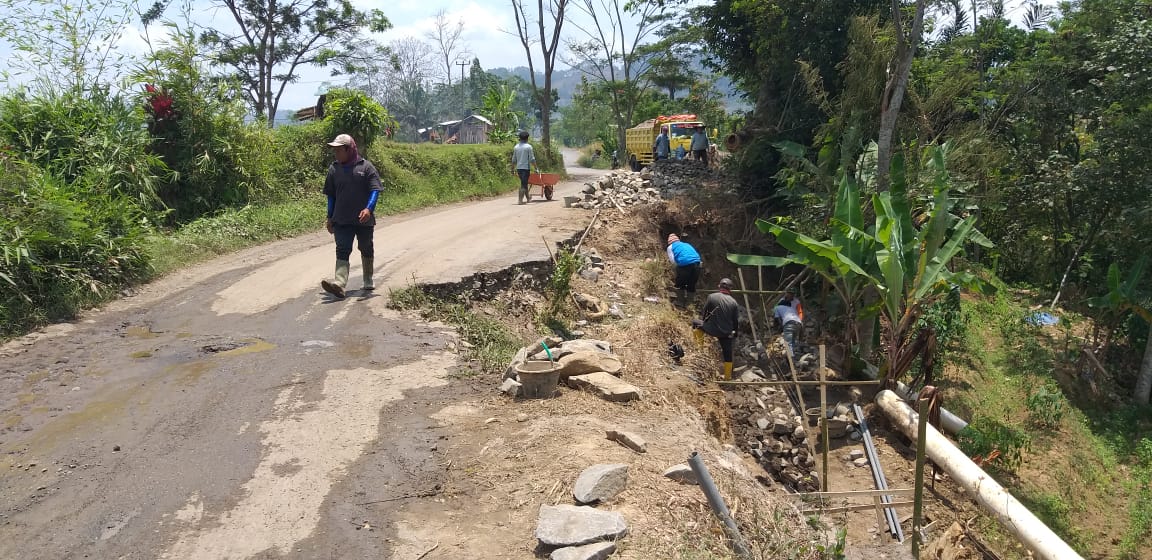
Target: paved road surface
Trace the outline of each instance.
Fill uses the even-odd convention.
[[[321,232],[248,250],[171,275],[75,324],[58,325],[0,348],[0,558],[175,558],[387,558],[395,547],[382,531],[374,538],[351,538],[350,511],[366,502],[435,489],[440,471],[432,415],[451,401],[450,371],[456,364],[443,327],[412,322],[385,308],[387,289],[419,282],[451,281],[470,274],[549,257],[542,235],[551,243],[579,232],[591,217],[587,211],[564,209],[560,197],[577,192],[592,170],[570,168],[574,180],[558,187],[555,201],[516,205],[515,194],[382,220],[376,231],[377,294],[360,294],[358,260],[354,252],[349,299],[338,301],[320,291],[318,281],[332,274],[334,251],[330,236]]]

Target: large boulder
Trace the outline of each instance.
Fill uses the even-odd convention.
[[[609,354],[580,350],[559,358],[558,363],[561,367],[560,372],[561,379],[566,379],[571,376],[581,375],[594,372],[606,372],[612,374],[618,374],[622,368],[622,362],[616,357]]]
[[[625,464],[598,464],[587,468],[581,473],[574,484],[573,497],[578,503],[589,504],[612,499],[627,487],[629,466]]]

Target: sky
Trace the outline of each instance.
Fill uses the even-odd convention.
[[[510,0],[404,0],[387,2],[379,0],[351,0],[360,9],[381,9],[394,26],[386,32],[370,34],[383,44],[411,36],[426,41],[425,35],[435,29],[435,18],[438,11],[444,10],[449,22],[464,21],[461,44],[474,57],[479,58],[481,66],[486,69],[527,66],[526,55],[517,35]],[[301,79],[287,87],[280,101],[279,108],[291,110],[313,105],[325,86],[342,84],[346,78],[330,76],[328,69],[300,67]],[[211,25],[218,22],[221,27],[232,25],[231,15],[211,0],[192,0],[192,20],[199,25]],[[119,36],[119,47],[127,53],[142,54],[148,49],[141,26],[137,22],[127,26]],[[1027,0],[1008,0],[1009,14],[1012,20],[1021,19],[1023,11],[1019,6]],[[157,23],[146,30],[154,42],[165,35],[165,29]],[[13,54],[10,46],[0,44],[0,56],[7,61]],[[177,19],[180,15],[179,5],[172,5],[165,16]],[[565,25],[566,36],[579,36],[579,31],[573,25]],[[539,58],[538,47],[533,45],[533,52]],[[1055,4],[1056,0],[1044,0],[1044,4]],[[454,80],[458,75],[459,67],[454,67]],[[140,0],[142,4],[150,4],[150,0]]]
[[[448,20],[454,24],[461,19],[465,22],[460,43],[472,56],[479,58],[482,68],[527,66],[526,55],[517,35],[510,0],[433,0],[411,1],[352,0],[359,9],[380,9],[394,26],[386,32],[369,34],[372,38],[386,44],[409,36],[428,42],[424,35],[434,30],[437,11],[444,10]],[[341,85],[346,79],[342,77],[331,77],[329,69],[300,67],[301,79],[287,87],[280,101],[280,109],[295,109],[315,104],[318,90],[327,85]],[[118,48],[131,55],[142,55],[150,49],[144,36],[150,37],[154,45],[160,44],[167,33],[162,24],[154,24],[146,30],[136,21],[125,26],[118,35]],[[192,21],[200,26],[217,24],[226,29],[233,24],[231,14],[211,0],[192,0]],[[0,59],[7,60],[19,56],[10,45],[0,42]],[[166,18],[183,19],[176,0],[165,14]],[[21,83],[22,79],[18,76],[9,82],[9,86]],[[152,0],[139,0],[142,5],[150,4]],[[0,18],[4,17],[4,8],[0,6]],[[460,67],[454,66],[455,77]]]

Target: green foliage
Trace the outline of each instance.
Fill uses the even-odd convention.
[[[1060,423],[1064,416],[1066,399],[1060,389],[1051,383],[1043,383],[1029,390],[1026,404],[1029,414],[1029,420],[1032,426],[1041,429],[1054,430],[1059,429]]]
[[[245,96],[256,114],[266,118],[269,125],[273,124],[275,115],[284,86],[299,79],[300,66],[328,66],[339,72],[347,73],[356,69],[352,46],[363,40],[359,33],[366,30],[376,32],[388,30],[392,25],[380,10],[363,11],[356,8],[350,0],[317,0],[312,2],[283,4],[270,13],[265,3],[256,1],[229,2],[217,0],[222,12],[233,16],[237,27],[244,29],[244,34],[220,31],[224,26],[208,27],[200,36],[201,43],[210,53],[216,63],[229,68],[231,76],[240,82],[247,92]]]
[[[480,364],[482,373],[494,373],[502,371],[507,365],[508,359],[519,349],[519,344],[513,335],[501,321],[471,311],[466,303],[442,300],[429,295],[417,285],[397,290],[390,290],[389,307],[402,310],[417,311],[427,320],[440,321],[455,326],[462,339],[473,345],[470,356]]]
[[[571,283],[572,277],[577,271],[579,264],[579,257],[574,253],[565,249],[556,252],[553,271],[550,275],[546,289],[549,304],[547,314],[553,316],[561,312],[567,305],[571,291]]]
[[[87,96],[70,93],[34,95],[23,90],[0,96],[0,143],[11,153],[58,177],[73,190],[106,197],[123,196],[142,208],[155,209],[162,205],[157,195],[164,171],[164,163],[147,153],[149,139],[142,113],[134,110],[121,98],[99,90]]]
[[[978,288],[982,285],[968,272],[954,272],[947,267],[968,243],[988,246],[988,242],[975,228],[976,215],[960,218],[951,213],[954,201],[948,194],[952,183],[945,167],[949,144],[928,148],[929,173],[924,175],[933,196],[923,209],[919,228],[915,222],[909,198],[902,158],[897,157],[893,163],[891,191],[873,194],[871,211],[875,218],[874,225],[865,230],[864,217],[866,210],[860,195],[861,187],[870,182],[875,163],[869,150],[860,160],[861,179],[841,172],[828,239],[818,240],[775,223],[760,219],[755,223],[762,232],[773,235],[776,242],[791,253],[785,258],[730,254],[727,259],[739,265],[764,265],[777,267],[792,264],[807,266],[826,280],[844,303],[850,322],[854,322],[856,309],[866,289],[874,289],[881,297],[880,313],[885,319],[885,338],[888,355],[883,372],[885,378],[898,379],[911,366],[910,349],[921,328],[916,325],[924,309],[959,286]]]
[[[153,234],[147,238],[146,252],[155,275],[162,275],[185,266],[247,247],[261,243],[315,231],[324,221],[326,209],[322,200],[314,195],[311,199],[270,203],[259,206],[248,206],[226,210],[194,220],[173,231]]]
[[[334,89],[327,94],[325,106],[325,120],[333,137],[337,134],[350,134],[356,141],[363,155],[369,158],[372,154],[368,151],[377,138],[382,135],[390,138],[399,125],[385,108],[360,91],[348,89]]]
[[[989,418],[978,416],[963,430],[957,435],[959,447],[970,457],[977,456],[986,459],[995,451],[999,451],[999,457],[991,460],[985,466],[986,470],[990,468],[994,471],[1013,472],[1020,466],[1023,452],[1030,449],[1031,439],[1028,434],[1018,429]]]
[[[57,176],[5,153],[0,158],[0,285],[7,285],[0,292],[0,337],[11,336],[50,322],[72,319],[79,310],[112,294],[126,284],[144,277],[149,270],[142,249],[142,238],[147,229],[145,214],[132,199],[109,189],[102,192],[77,189]]]
[[[333,139],[328,123],[321,121],[311,121],[306,123],[275,127],[272,131],[272,140],[267,149],[271,151],[269,175],[272,188],[262,192],[256,202],[278,201],[311,198],[321,191],[327,168],[333,161],[331,149],[325,144]]]
[[[192,31],[170,26],[172,33],[167,47],[151,54],[147,62],[134,76],[135,80],[146,84],[138,99],[148,117],[148,129],[152,136],[151,152],[159,156],[174,173],[161,186],[159,194],[170,212],[170,223],[184,223],[221,209],[246,204],[257,193],[269,190],[267,171],[270,164],[266,147],[271,140],[271,134],[257,125],[245,125],[245,106],[240,102],[241,92],[235,83],[214,79],[205,67]]]
[[[482,101],[482,113],[493,122],[493,129],[489,131],[489,142],[495,144],[505,144],[515,141],[523,115],[514,109],[517,94],[504,83],[493,83],[485,92]]]

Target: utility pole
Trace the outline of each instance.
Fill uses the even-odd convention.
[[[468,61],[464,59],[460,59],[455,62],[461,67],[461,78],[459,83],[462,91],[462,109],[461,118],[463,119],[467,110],[467,91],[464,82],[464,68],[468,65]]]

